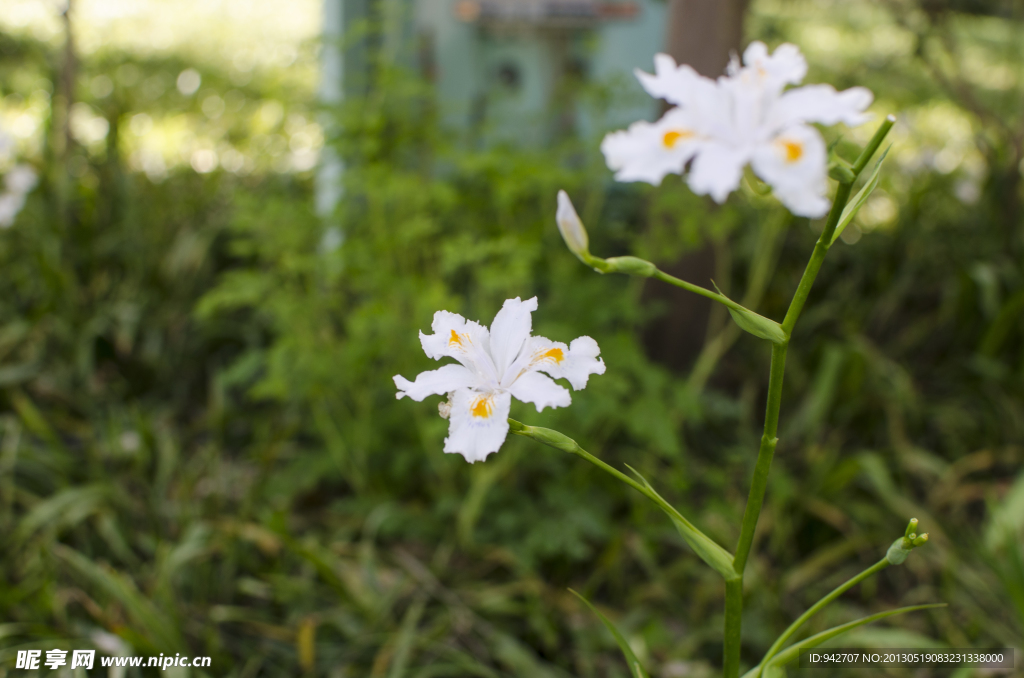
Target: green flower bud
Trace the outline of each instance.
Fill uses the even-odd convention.
[[[891,545],[886,554],[886,560],[892,565],[900,565],[906,560],[912,548],[905,548],[905,538],[899,538]]]
[[[914,538],[910,535],[916,532],[919,522],[917,518],[911,518],[909,522],[905,531],[905,535],[909,538]]]
[[[918,526],[918,519],[912,518],[906,527],[904,536],[896,540],[889,548],[886,555],[886,560],[893,565],[898,565],[904,562],[912,550],[927,543],[929,537],[927,533],[918,535],[916,531]]]

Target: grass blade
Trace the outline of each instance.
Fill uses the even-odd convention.
[[[943,603],[937,604],[928,604],[904,607],[875,614],[827,630],[792,645],[773,657],[769,662],[769,666],[782,666],[796,659],[802,650],[816,647],[829,640],[855,628],[883,619],[915,611],[937,608],[947,606]]]
[[[649,678],[641,666],[639,661],[626,640],[608,618],[604,615],[582,595],[572,589],[568,590],[583,602],[593,612],[599,617],[616,641],[628,664],[631,678]]]

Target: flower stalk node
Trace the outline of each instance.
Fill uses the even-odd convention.
[[[853,183],[856,178],[851,165],[841,158],[837,156],[833,156],[830,161],[828,168],[828,173],[831,178],[842,183]]]
[[[656,274],[658,270],[654,264],[648,261],[632,256],[621,256],[602,260],[606,267],[603,272],[620,273],[645,277],[650,277]]]

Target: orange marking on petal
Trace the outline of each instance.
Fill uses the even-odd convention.
[[[546,360],[550,359],[556,363],[561,363],[564,359],[564,352],[559,348],[555,347],[543,352],[538,356],[538,360]]]
[[[472,416],[479,418],[487,418],[493,413],[493,408],[490,396],[484,396],[476,399],[472,404],[470,410]]]
[[[455,331],[456,330],[451,330],[451,333],[449,342],[449,346],[456,345],[461,346],[463,345],[462,341],[459,336]]]
[[[781,142],[785,150],[786,156],[786,162],[791,163],[797,162],[803,156],[803,146],[798,142],[786,140]]]
[[[680,140],[684,140],[693,136],[693,132],[686,130],[670,130],[663,135],[663,145],[671,150]]]

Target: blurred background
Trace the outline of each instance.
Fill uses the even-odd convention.
[[[614,183],[597,149],[603,133],[661,113],[630,74],[663,50],[713,76],[750,40],[797,43],[811,64],[807,81],[872,88],[875,116],[898,115],[879,189],[830,253],[789,350],[779,447],[747,577],[744,660],[754,664],[780,631],[818,597],[879,558],[913,515],[933,537],[928,547],[845,595],[809,626],[815,631],[893,606],[939,601],[950,604],[844,637],[849,646],[1024,648],[1024,5],[1018,0],[208,0],[5,0],[0,15],[0,170],[7,178],[0,249],[0,676],[13,675],[17,649],[99,648],[101,653],[211,655],[210,676],[428,677],[433,676],[615,677],[629,675],[609,634],[565,589],[579,590],[615,619],[654,678],[706,677],[719,663],[724,590],[652,504],[581,461],[517,438],[482,465],[441,453],[447,426],[430,403],[397,402],[391,377],[432,369],[416,338],[440,308],[488,323],[505,298],[539,296],[536,333],[564,342],[584,333],[598,340],[609,370],[557,413],[513,405],[514,418],[561,430],[610,463],[633,465],[720,543],[734,545],[762,425],[769,351],[700,300],[638,280],[589,272],[564,248],[554,223],[556,190],[570,192],[600,256],[634,253],[701,285],[713,278],[725,292],[770,317],[781,318],[822,224],[792,217],[769,198],[740,192],[718,207],[671,177],[659,187]],[[874,129],[826,130],[850,159]]]

